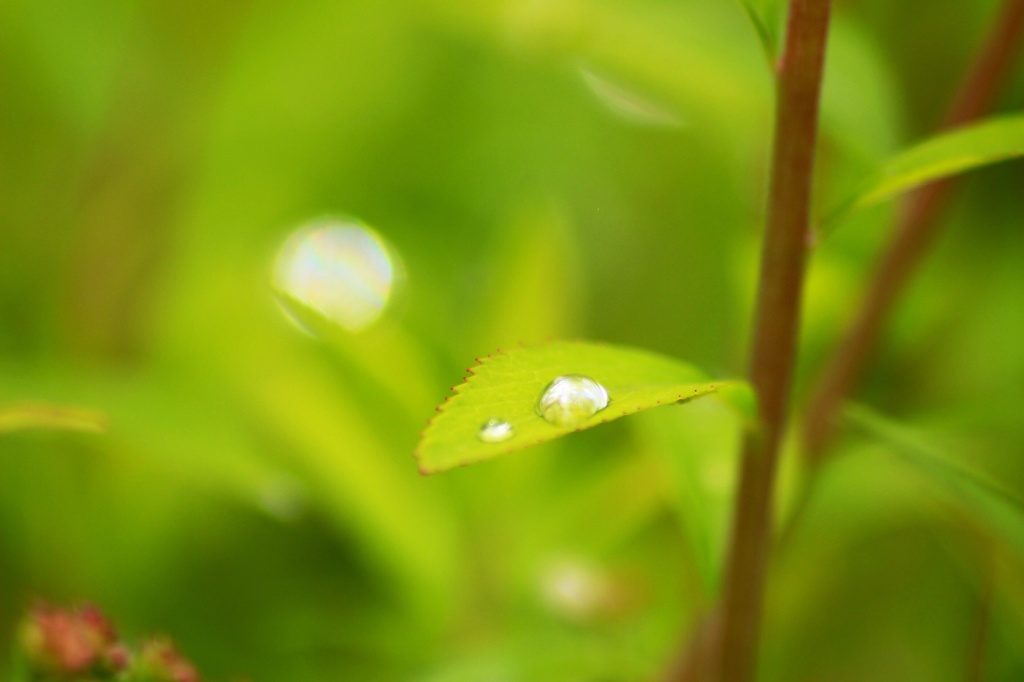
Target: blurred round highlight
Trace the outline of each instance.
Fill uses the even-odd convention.
[[[614,609],[616,601],[614,585],[608,575],[596,565],[581,559],[573,558],[562,558],[548,563],[541,573],[540,580],[540,589],[542,602],[551,612],[564,619],[580,623],[590,622],[610,614]]]
[[[350,332],[359,332],[371,326],[381,317],[393,296],[401,268],[395,252],[378,233],[356,220],[348,218],[322,218],[307,224],[289,236],[277,252],[273,268],[273,284],[291,318],[305,330],[310,331],[294,307],[296,302],[314,311]]]

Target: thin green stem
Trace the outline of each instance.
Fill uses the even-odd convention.
[[[754,675],[766,570],[770,551],[772,500],[778,454],[788,412],[789,395],[794,365],[807,249],[812,183],[819,115],[819,101],[832,0],[791,0],[785,46],[779,65],[773,155],[766,230],[756,308],[750,377],[759,399],[760,432],[745,437],[742,467],[723,597],[719,671],[722,681],[743,682]]]

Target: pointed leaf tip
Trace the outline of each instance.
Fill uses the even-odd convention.
[[[938,134],[894,156],[872,175],[864,180],[855,192],[830,211],[821,223],[821,236],[830,234],[845,217],[854,211],[868,207],[926,184],[973,170],[988,165],[1024,156],[1024,113],[990,118]]]
[[[736,395],[745,395],[742,382],[708,382],[703,372],[686,363],[638,349],[579,341],[558,341],[538,346],[508,349],[489,356],[444,401],[421,437],[415,452],[421,473],[429,474],[487,460],[665,404],[677,404],[718,392],[732,406],[728,391],[736,386]]]

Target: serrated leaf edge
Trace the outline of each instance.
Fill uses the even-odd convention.
[[[451,387],[449,393],[440,404],[435,407],[436,414],[429,418],[420,434],[420,441],[412,453],[417,463],[419,473],[423,476],[428,476],[455,468],[459,468],[482,462],[476,460],[460,462],[443,469],[429,469],[422,462],[422,440],[430,426],[443,414],[449,401],[458,396],[466,385],[476,377],[476,369],[487,364],[506,352],[503,348],[498,348],[492,353],[474,358],[476,364],[466,368],[462,381]],[[635,414],[665,404],[683,404],[698,398],[717,393],[720,388],[744,383],[740,381],[725,380],[725,381],[703,384],[689,384],[696,386],[705,386],[709,388],[702,392],[695,387],[693,395],[678,394],[677,399],[667,403],[659,399],[652,404],[639,406],[631,413]],[[630,411],[622,411],[621,414],[602,418],[595,424],[580,427],[568,432],[560,431],[549,438],[536,439],[532,442],[520,443],[495,451],[493,457],[495,458],[554,440],[570,433],[577,433],[629,415]],[[564,343],[586,343],[591,345],[606,346],[604,342],[576,339],[558,341]],[[520,342],[517,348],[528,348],[526,344]],[[554,342],[549,341],[536,347],[547,345]]]

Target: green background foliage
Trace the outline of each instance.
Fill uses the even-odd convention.
[[[412,454],[426,422],[473,358],[518,344],[582,337],[647,349],[692,363],[714,378],[743,376],[760,241],[772,105],[766,52],[741,3],[718,0],[344,0],[198,2],[7,0],[0,9],[0,418],[0,639],[10,642],[19,614],[35,598],[96,601],[129,632],[168,632],[211,679],[240,674],[259,680],[624,680],[657,680],[718,593],[743,419],[713,399],[651,411],[474,467],[422,478]],[[762,658],[763,680],[962,680],[982,616],[988,624],[984,661],[990,680],[1024,677],[1024,583],[1015,508],[948,477],[967,466],[1013,491],[1024,491],[1024,280],[1019,161],[975,171],[955,199],[943,236],[892,317],[856,398],[891,419],[891,427],[846,429],[796,523],[785,525],[806,475],[795,447],[786,449],[777,515],[788,531],[771,573]],[[995,7],[995,1],[837,1],[825,83],[816,215],[849,198],[898,151],[928,138]],[[358,216],[387,239],[404,263],[404,284],[382,321],[361,333],[302,334],[280,311],[269,278],[275,249],[299,226],[326,213]],[[899,206],[889,201],[852,214],[811,255],[794,400],[797,408],[852,311]],[[937,478],[921,468],[905,433],[922,434],[954,463]],[[1017,68],[998,105],[1005,114],[1024,106],[1024,69]],[[2,651],[0,676],[14,664]]]

